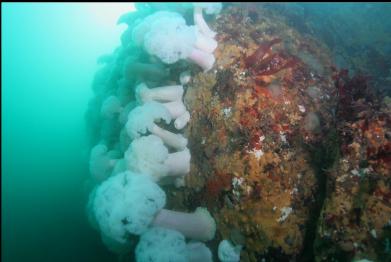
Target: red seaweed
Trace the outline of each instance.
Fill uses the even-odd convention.
[[[287,68],[292,67],[298,63],[299,61],[297,58],[280,53],[278,53],[270,56],[265,59],[260,63],[256,67],[254,70],[258,76],[266,76],[274,74],[282,70]]]
[[[333,78],[335,82],[337,100],[338,104],[337,111],[337,117],[341,120],[345,120],[350,121],[354,120],[360,116],[359,112],[364,112],[372,107],[373,101],[375,99],[374,94],[370,88],[368,81],[371,79],[367,76],[358,74],[351,78],[349,77],[348,70],[345,69],[338,71],[334,74]]]
[[[284,69],[295,66],[300,60],[296,57],[281,52],[272,54],[272,46],[283,41],[279,38],[276,38],[268,42],[260,44],[257,50],[251,55],[245,58],[245,65],[252,71],[253,75],[262,76],[267,76],[272,75]]]
[[[272,94],[269,89],[256,85],[255,85],[254,89],[256,96],[254,97],[259,96],[257,97],[262,96],[263,96],[270,99],[273,98]]]
[[[224,191],[228,191],[231,190],[232,182],[231,183],[232,178],[231,175],[224,173],[215,173],[215,177],[214,177],[210,179],[206,182],[204,194],[204,198],[207,199],[208,205],[212,206],[214,201],[217,201]]]
[[[273,45],[281,42],[281,40],[280,38],[276,38],[268,42],[264,43],[261,44],[254,53],[245,59],[245,63],[247,67],[252,67],[256,65],[259,61],[261,61],[266,54],[270,54],[271,50],[271,49]]]

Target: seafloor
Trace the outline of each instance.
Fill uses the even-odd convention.
[[[167,84],[175,83],[180,72],[189,69],[193,78],[185,87],[185,104],[192,117],[185,131],[191,154],[191,169],[184,187],[163,186],[168,198],[167,209],[193,212],[197,206],[206,206],[217,222],[217,237],[207,245],[215,252],[220,241],[225,238],[243,246],[241,261],[328,261],[347,261],[364,258],[376,261],[391,261],[390,245],[391,229],[391,98],[375,92],[365,75],[349,76],[348,72],[334,67],[330,50],[319,41],[303,35],[287,24],[285,19],[264,8],[244,5],[240,7],[228,6],[209,26],[218,33],[215,67],[205,74],[199,67],[179,62],[170,66],[170,75],[159,83]],[[119,73],[114,69],[124,62],[119,59],[108,64],[106,70],[112,70],[111,76],[95,86],[96,97],[92,100],[87,117],[93,145],[104,135],[114,145],[119,141],[120,130],[101,132],[109,123],[101,124],[97,112],[103,98],[118,88],[115,83],[119,80]],[[135,99],[130,91],[126,99]]]

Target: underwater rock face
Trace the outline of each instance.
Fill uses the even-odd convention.
[[[227,7],[216,21],[218,47],[216,51],[216,67],[207,73],[198,73],[193,71],[194,76],[188,86],[185,98],[185,103],[192,116],[186,131],[192,156],[192,165],[184,189],[172,189],[172,198],[168,193],[168,201],[170,208],[186,208],[190,210],[196,206],[207,206],[215,218],[218,225],[216,243],[223,239],[229,239],[235,244],[244,246],[241,256],[242,261],[258,261],[274,252],[287,257],[296,257],[302,250],[310,212],[315,200],[317,185],[315,173],[309,162],[310,158],[303,145],[318,142],[327,130],[331,119],[330,109],[333,104],[331,93],[334,87],[330,67],[331,63],[327,56],[321,54],[328,52],[319,48],[314,41],[304,38],[280,21],[278,17],[270,17],[261,9],[248,11],[235,7]],[[292,54],[305,51],[312,54],[324,67],[324,75],[319,75],[317,69]],[[322,123],[322,131],[305,128],[307,114],[320,116],[316,124]],[[307,88],[318,86],[318,94],[315,98],[308,95]],[[250,17],[262,17],[262,20],[252,21]]]
[[[349,78],[346,72],[340,71],[335,77],[339,95],[337,118],[337,128],[341,142],[340,147],[341,156],[327,176],[327,186],[329,191],[319,220],[318,237],[315,245],[319,253],[319,261],[328,261],[333,257],[340,257],[346,260],[359,259],[369,259],[375,261],[387,261],[391,259],[389,244],[387,248],[391,234],[391,146],[390,138],[391,130],[391,115],[387,103],[382,103],[377,96],[371,93],[366,77],[359,76]],[[349,114],[344,113],[349,108]]]
[[[160,183],[167,196],[166,209],[191,212],[198,207],[206,207],[215,220],[217,225],[215,238],[206,243],[216,258],[219,243],[225,239],[237,246],[242,246],[240,261],[339,261],[367,258],[376,261],[383,257],[389,259],[391,216],[390,161],[391,141],[391,98],[385,97],[381,103],[377,96],[370,93],[366,78],[361,75],[350,79],[346,70],[337,71],[332,62],[332,54],[322,43],[293,29],[284,18],[254,2],[241,5],[226,4],[220,15],[209,23],[218,45],[213,54],[216,59],[214,66],[206,72],[196,64],[182,60],[168,65],[141,51],[125,41],[104,64],[103,69],[97,73],[94,83],[95,96],[87,113],[88,125],[91,130],[92,144],[103,143],[111,150],[123,155],[133,140],[125,130],[120,111],[115,111],[112,119],[103,119],[99,110],[107,97],[116,95],[121,102],[121,111],[128,113],[136,107],[136,100],[143,100],[138,85],[142,82],[152,90],[156,91],[163,86],[184,85],[180,96],[189,116],[187,126],[179,128],[172,123],[159,123],[166,131],[183,133],[191,156],[189,173],[180,181]],[[111,175],[127,170],[127,164],[119,159]],[[191,13],[184,18],[191,21]]]

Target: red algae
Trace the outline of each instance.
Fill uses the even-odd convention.
[[[263,96],[267,98],[273,98],[273,96],[271,92],[268,88],[261,87],[257,85],[254,88],[255,94],[258,96]]]
[[[282,42],[281,38],[276,38],[268,42],[260,44],[260,45],[255,52],[244,60],[246,68],[249,68],[252,74],[258,77],[258,78],[258,83],[262,84],[262,81],[259,77],[264,76],[268,76],[273,75],[284,69],[292,67],[300,63],[300,59],[296,57],[283,52],[273,53],[272,50],[272,46]]]
[[[277,53],[269,56],[260,62],[253,70],[253,72],[259,76],[266,76],[275,74],[284,69],[292,67],[299,63],[300,60],[298,58],[282,53]]]
[[[261,44],[254,53],[245,59],[245,65],[250,68],[254,66],[266,56],[264,55],[270,54],[272,46],[281,42],[281,40],[280,38],[276,38],[268,42],[264,43]]]
[[[224,191],[229,191],[231,188],[231,176],[227,174],[223,173],[215,173],[215,176],[211,178],[207,181],[205,186],[204,197],[207,201],[208,206],[213,206],[216,200],[220,198],[220,197]]]

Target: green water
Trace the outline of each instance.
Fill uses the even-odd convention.
[[[84,211],[86,193],[83,184],[88,174],[86,162],[86,137],[84,117],[88,100],[93,95],[90,87],[94,72],[97,70],[96,58],[103,53],[112,51],[119,41],[119,33],[97,23],[97,18],[82,4],[9,4],[2,4],[2,175],[2,261],[109,261],[116,258],[103,245],[97,232],[88,225]]]

